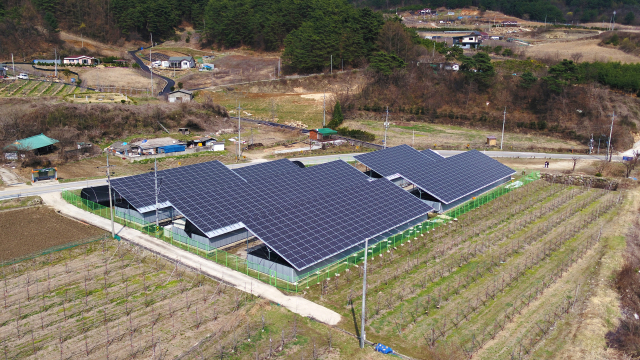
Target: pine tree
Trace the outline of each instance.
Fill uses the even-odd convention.
[[[340,103],[336,101],[333,112],[331,121],[327,124],[327,127],[335,130],[343,123],[344,119],[342,112]]]

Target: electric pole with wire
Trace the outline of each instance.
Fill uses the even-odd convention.
[[[387,105],[386,112],[386,118],[384,123],[384,127],[385,131],[384,134],[384,149],[388,148],[387,147],[387,131],[389,128],[389,124],[388,120],[389,114],[388,106]]]
[[[611,144],[612,132],[615,116],[615,112],[613,112],[612,116],[612,120],[610,129],[610,133],[609,138],[607,150],[607,155],[609,159],[608,161],[610,162],[611,160],[612,155],[611,152]]]
[[[363,278],[363,290],[362,301],[361,324],[361,331],[360,344],[360,348],[364,348],[365,343],[366,339],[365,332],[365,326],[366,296],[367,282],[366,284],[367,268],[367,264],[368,244],[368,240],[369,239],[365,240],[364,255]]]
[[[323,93],[323,128],[325,128],[326,118],[326,99],[324,91]]]
[[[151,95],[153,96],[154,93],[153,88],[153,76],[152,67],[153,69],[152,52],[151,47],[149,48],[150,54],[150,62],[149,67],[151,86]],[[151,34],[151,38],[152,40],[152,36]]]
[[[503,121],[502,134],[501,139],[501,143],[500,148],[502,151],[503,147],[504,133],[506,118],[506,106],[504,110]]]
[[[106,152],[107,160],[106,166],[97,168],[106,168],[106,172],[108,185],[109,205],[111,222],[111,234],[114,239],[115,237],[115,230],[114,221],[113,206],[112,195],[110,179],[110,169],[111,167],[115,167],[115,165],[109,165],[109,151]]]
[[[237,138],[238,145],[237,160],[239,163],[241,156],[241,111],[242,109],[239,104],[237,109],[238,113],[238,140]]]
[[[155,190],[155,203],[156,223],[156,231],[158,231],[159,227],[159,219],[158,198],[159,191],[158,187],[157,168],[157,156],[154,160],[154,170]]]

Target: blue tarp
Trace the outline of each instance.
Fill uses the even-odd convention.
[[[385,354],[392,354],[393,352],[393,350],[391,348],[379,343],[377,343],[374,348],[376,351]]]
[[[158,147],[158,152],[161,153],[167,153],[180,152],[185,151],[186,147],[185,145],[166,145],[168,146],[164,146]]]

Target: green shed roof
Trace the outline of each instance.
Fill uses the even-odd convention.
[[[337,134],[337,131],[334,130],[329,128],[319,128],[321,129],[316,129],[317,132],[323,135],[328,135]]]
[[[15,151],[17,150],[22,151],[26,151],[33,150],[55,144],[59,142],[58,140],[52,139],[48,137],[43,134],[39,134],[34,136],[19,140],[17,140],[11,144],[4,147],[4,150],[11,150]]]

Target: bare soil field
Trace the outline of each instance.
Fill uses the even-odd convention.
[[[52,209],[45,207],[30,208],[4,211],[0,212],[0,242],[2,246],[0,250],[0,260],[4,261],[20,257],[52,247],[99,236],[105,233],[102,230],[56,214]]]
[[[143,88],[150,88],[151,84],[151,79],[134,69],[128,68],[106,67],[98,67],[92,68],[83,69],[79,72],[80,76],[83,80],[83,85],[89,87],[103,86],[104,87],[117,87],[134,88],[138,89]],[[153,81],[154,85],[154,89],[161,89],[165,86],[165,81],[159,78],[154,78]]]
[[[628,63],[635,63],[640,62],[640,57],[628,54],[620,50],[598,46],[600,39],[593,39],[589,40],[579,40],[567,42],[558,42],[541,44],[523,48],[525,52],[525,56],[529,56],[535,58],[540,58],[547,57],[558,60],[567,59],[571,59],[571,55],[578,53],[583,55],[581,61],[617,62]]]
[[[128,44],[123,43],[122,47],[115,45],[106,44],[93,40],[81,37],[71,33],[63,31],[59,31],[60,39],[64,41],[68,45],[73,48],[79,50],[84,46],[84,48],[92,52],[96,52],[103,56],[115,56],[123,58],[126,56],[126,45],[132,46],[134,43]]]
[[[231,84],[249,81],[271,79],[275,78],[278,64],[278,59],[269,57],[242,55],[226,55],[215,58],[214,62],[216,70],[209,72],[200,72],[183,77],[180,80],[186,88],[199,88]]]

